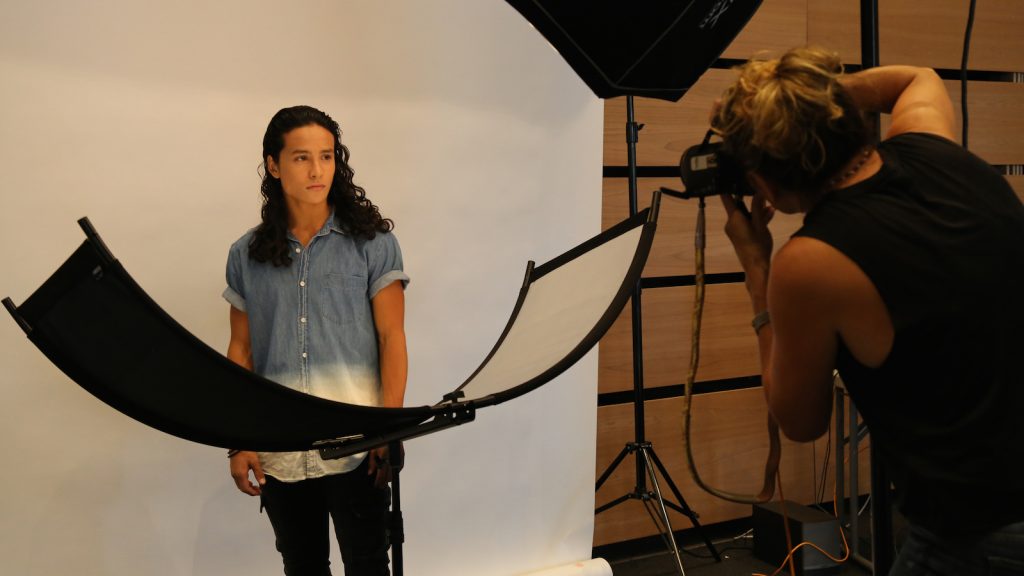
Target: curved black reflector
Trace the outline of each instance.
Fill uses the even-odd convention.
[[[340,403],[297,392],[241,368],[188,332],[149,298],[111,254],[86,219],[79,221],[88,238],[20,308],[4,298],[6,307],[34,344],[57,366],[82,387],[117,410],[145,424],[184,439],[220,447],[267,451],[302,450],[327,446],[337,457],[391,441],[418,436],[472,420],[475,408],[499,403],[523,394],[553,379],[589,351],[612,324],[638,281],[653,239],[659,197],[656,193],[652,207],[541,266],[530,265],[515,310],[498,343],[476,372],[462,385],[433,407],[379,408]]]
[[[342,404],[294,391],[241,368],[188,332],[152,301],[102,245],[97,236],[91,236],[18,310],[31,341],[56,365],[78,384],[117,410],[159,430],[200,443],[229,448],[275,451],[307,449],[316,441],[339,436],[372,432],[388,427],[415,424],[432,416],[429,408],[387,409]]]
[[[677,101],[714,62],[739,33],[760,6],[762,0],[591,0],[584,2],[557,0],[506,0],[517,10],[546,38],[599,98],[629,95]]]

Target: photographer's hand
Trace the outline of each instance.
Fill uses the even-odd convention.
[[[762,311],[766,308],[766,289],[771,256],[773,248],[773,239],[767,226],[774,215],[775,210],[766,200],[763,192],[758,192],[753,196],[749,213],[737,198],[723,193],[721,198],[728,217],[725,229],[746,275],[747,288],[750,293],[755,313]]]

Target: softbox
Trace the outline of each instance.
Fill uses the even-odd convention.
[[[585,2],[568,2],[561,0],[506,0],[517,10],[547,39],[599,98],[631,95],[677,101],[722,53],[748,22],[761,4],[761,0],[595,0]]]

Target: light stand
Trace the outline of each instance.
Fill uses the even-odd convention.
[[[631,311],[634,405],[634,441],[627,443],[596,483],[596,490],[600,489],[617,467],[632,453],[635,457],[635,485],[632,491],[597,508],[595,515],[603,512],[631,499],[642,501],[662,535],[668,547],[675,557],[679,574],[685,574],[667,510],[671,508],[687,516],[703,539],[707,547],[717,562],[721,562],[721,557],[699,523],[698,516],[688,505],[654,450],[653,444],[645,439],[641,297],[641,281],[638,280],[632,292]],[[641,125],[636,124],[633,95],[626,95],[627,119],[626,130],[630,216],[637,214],[637,176],[636,145]],[[664,499],[655,472],[655,467],[659,470],[679,504]],[[647,477],[651,480],[653,491],[647,488]]]
[[[892,525],[892,504],[890,496],[890,481],[877,444],[872,442],[870,449],[871,473],[871,496],[872,558],[873,574],[878,575],[888,574],[894,562],[894,541]],[[861,63],[863,69],[877,66],[879,62],[879,49],[878,4],[877,0],[861,0],[860,5],[861,29]],[[874,141],[879,141],[879,129],[878,114],[873,114]],[[857,510],[851,510],[851,515],[855,515]]]
[[[400,473],[404,465],[404,450],[400,441],[392,441],[389,445],[388,457],[392,472],[391,487],[391,508],[389,524],[388,528],[392,554],[392,576],[403,576],[404,572],[403,561],[404,521],[401,510]]]

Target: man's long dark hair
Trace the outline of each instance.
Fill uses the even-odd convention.
[[[279,162],[286,134],[294,129],[310,125],[318,125],[332,133],[334,140],[335,172],[327,201],[334,211],[336,225],[344,232],[356,238],[371,239],[379,232],[388,232],[393,229],[393,221],[382,217],[377,207],[366,197],[365,190],[353,183],[354,172],[348,163],[350,152],[340,141],[341,132],[338,123],[325,113],[311,106],[296,106],[279,110],[270,121],[263,139],[263,171],[261,187],[263,202],[261,212],[261,222],[256,228],[249,246],[249,256],[259,262],[270,262],[275,266],[289,266],[292,261],[287,239],[288,225],[288,212],[281,181],[270,174],[266,159],[270,157]]]

